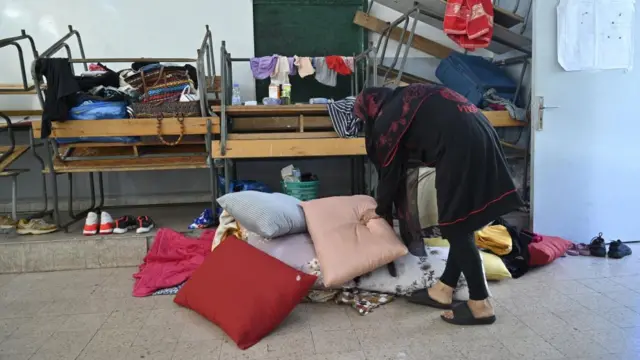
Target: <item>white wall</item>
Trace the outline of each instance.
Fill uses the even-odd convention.
[[[71,25],[81,33],[87,57],[196,57],[196,49],[200,47],[206,24],[211,27],[217,66],[219,63],[219,48],[221,40],[226,40],[230,52],[236,57],[251,57],[254,51],[253,32],[253,9],[251,0],[194,0],[182,3],[171,0],[96,0],[92,1],[74,0],[43,1],[39,0],[0,0],[0,37],[17,36],[22,28],[34,37],[38,51],[43,51],[68,32],[67,25]],[[18,61],[13,48],[0,49],[0,83],[15,83],[20,81]],[[35,97],[14,97],[0,97],[0,109],[17,109],[38,108]],[[234,76],[242,85],[247,96],[254,93],[254,83],[247,65],[241,65],[234,72]],[[117,69],[125,65],[111,64]],[[77,48],[72,48],[77,56]]]

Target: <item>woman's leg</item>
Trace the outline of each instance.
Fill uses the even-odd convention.
[[[453,282],[460,273],[464,274],[469,290],[469,300],[467,304],[474,318],[479,319],[492,317],[494,313],[493,307],[489,301],[489,294],[488,287],[480,253],[476,246],[473,233],[460,235],[449,235],[450,250],[448,262],[442,277],[441,278],[443,285],[447,287],[451,286],[455,288],[457,282]],[[455,314],[451,311],[447,311],[442,315],[449,319],[453,319]],[[448,265],[450,260],[454,260],[453,266]],[[444,230],[442,235],[446,234],[446,230]]]
[[[469,288],[469,294],[470,300],[483,300],[489,297],[488,288],[480,254],[475,242],[473,233],[461,235],[451,235],[445,238],[449,239],[450,247],[449,257],[445,269],[440,280],[446,285],[455,289],[461,273],[463,273]],[[442,230],[444,236],[447,230]]]

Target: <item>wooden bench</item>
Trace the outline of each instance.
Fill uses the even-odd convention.
[[[201,169],[209,168],[212,183],[216,180],[215,169],[210,165],[211,143],[213,136],[220,133],[220,122],[217,116],[183,118],[183,127],[176,118],[164,118],[160,125],[160,133],[165,137],[183,135],[184,143],[181,142],[175,146],[168,146],[155,139],[158,136],[158,121],[154,119],[115,119],[93,120],[70,120],[63,122],[52,122],[51,134],[45,146],[47,150],[47,164],[43,172],[49,174],[53,188],[54,214],[58,226],[67,229],[69,225],[81,218],[87,211],[102,207],[104,200],[102,172],[161,171],[168,170]],[[69,198],[71,222],[61,225],[59,218],[56,175],[66,174],[72,184],[72,174],[89,173],[93,204],[86,210],[75,215],[72,210],[73,194],[70,184]],[[85,142],[60,145],[56,145],[56,139],[87,137],[123,137],[126,136],[153,137],[152,142],[120,143],[97,143]],[[32,121],[33,135],[40,139],[42,127],[41,121]],[[94,173],[98,173],[100,200],[96,207]],[[167,138],[167,142],[175,140]]]
[[[222,151],[222,141],[213,141],[213,157],[218,158],[260,158],[283,157],[343,156],[366,155],[366,151],[363,138],[346,139],[338,137],[333,128],[326,105],[287,105],[259,106],[226,106],[226,115],[232,118],[231,129],[227,135],[226,150]],[[508,111],[483,111],[484,115],[488,118],[494,127],[522,127],[527,123],[510,118]],[[221,112],[221,106],[215,106],[211,108],[216,114]]]

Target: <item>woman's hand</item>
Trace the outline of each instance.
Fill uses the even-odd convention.
[[[371,220],[381,218],[375,211],[375,209],[367,209],[362,215],[360,220],[361,224],[365,225]]]

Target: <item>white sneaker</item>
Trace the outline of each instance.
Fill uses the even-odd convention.
[[[100,224],[99,233],[104,235],[113,233],[115,227],[115,223],[111,215],[107,212],[103,211],[100,216]]]
[[[97,213],[93,212],[89,212],[87,215],[85,223],[83,230],[83,234],[87,236],[92,235],[96,235],[98,232],[98,217]]]

